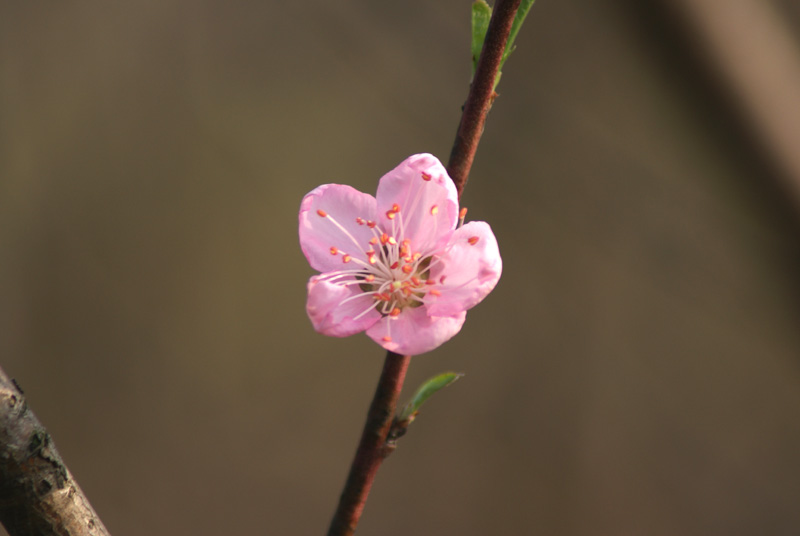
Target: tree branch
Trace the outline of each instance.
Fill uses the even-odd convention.
[[[411,357],[388,352],[362,435],[343,491],[328,532],[328,536],[350,536],[354,534],[373,482],[381,463],[394,449],[394,440],[386,442],[393,423],[397,402]],[[464,189],[484,126],[486,118],[495,96],[493,89],[495,80],[520,0],[498,0],[489,25],[481,54],[462,116],[447,168],[448,173],[455,183],[459,197]]]
[[[369,410],[366,423],[337,509],[328,532],[328,536],[352,535],[355,531],[377,471],[382,461],[390,452],[385,448],[387,436],[393,420],[397,402],[411,357],[388,352],[375,394]]]
[[[0,521],[11,536],[108,536],[109,533],[63,462],[46,430],[29,408],[21,390],[0,368]]]
[[[498,0],[494,8],[469,94],[463,108],[462,118],[459,125],[447,168],[448,173],[455,183],[459,196],[465,187],[489,111],[496,96],[493,90],[495,81],[513,22],[521,0]]]

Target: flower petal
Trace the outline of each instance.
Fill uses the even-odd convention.
[[[363,261],[368,260],[365,250],[369,248],[369,241],[375,232],[366,225],[366,221],[375,220],[376,208],[375,198],[346,185],[327,184],[318,187],[305,196],[301,204],[299,216],[299,235],[301,248],[311,266],[321,272],[342,269],[345,254]],[[360,225],[357,221],[364,221]]]
[[[453,316],[430,316],[425,306],[414,308],[406,308],[396,319],[389,316],[384,317],[367,329],[366,334],[385,349],[403,355],[418,355],[433,350],[451,338],[459,332],[466,318],[465,310]]]
[[[344,286],[328,282],[321,276],[312,276],[308,283],[307,313],[315,329],[319,332],[329,336],[344,337],[363,331],[371,326],[382,317],[375,308],[363,315],[360,315],[373,305],[374,301],[371,295],[363,292],[358,285]]]
[[[502,271],[502,261],[495,236],[487,223],[478,221],[468,223],[456,230],[446,251],[435,265],[431,269],[431,278],[437,281],[444,281],[433,287],[440,292],[440,296],[427,295],[429,313],[433,315],[452,315],[471,308],[481,301],[496,286]]]
[[[410,239],[413,251],[427,254],[444,245],[455,227],[458,217],[458,197],[454,183],[439,160],[430,154],[418,154],[407,158],[394,169],[381,178],[377,191],[377,213],[380,226],[389,234]],[[401,210],[391,218],[390,215],[395,205]]]

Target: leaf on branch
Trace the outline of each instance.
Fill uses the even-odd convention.
[[[492,12],[491,7],[487,4],[485,0],[476,0],[472,5],[472,73],[474,77],[479,58],[482,50]]]
[[[500,65],[500,69],[511,54],[515,49],[514,42],[519,31],[527,15],[535,0],[521,0],[520,5],[513,22]]]
[[[492,13],[492,8],[487,4],[485,0],[475,0],[472,5],[472,41],[471,45],[472,61],[472,73],[474,77],[487,32]],[[514,43],[517,35],[527,15],[535,0],[521,0],[519,8],[514,19],[494,83],[493,91],[496,89],[502,75],[502,69],[505,62],[515,49]]]
[[[426,381],[420,386],[411,400],[403,409],[398,416],[397,421],[410,421],[414,419],[420,408],[434,393],[446,387],[464,375],[463,373],[445,372],[431,378]]]
[[[395,418],[387,435],[386,443],[384,446],[383,457],[388,456],[396,447],[396,441],[406,433],[409,425],[413,422],[420,408],[425,401],[436,392],[452,383],[464,375],[463,373],[447,372],[433,377],[424,382],[418,389],[411,400]]]

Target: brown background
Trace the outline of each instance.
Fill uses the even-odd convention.
[[[297,245],[296,214],[302,195],[323,182],[342,182],[373,193],[379,176],[411,153],[428,151],[446,160],[469,81],[469,1],[216,2],[183,0],[124,2],[5,2],[0,3],[0,364],[18,380],[109,529],[114,535],[322,534],[328,525],[384,356],[364,335],[338,341],[315,334],[304,314],[305,280],[312,274]],[[703,38],[703,27],[661,2],[540,0],[531,12],[506,71],[463,201],[473,218],[493,224],[506,271],[496,291],[470,314],[464,331],[444,347],[412,361],[406,392],[430,375],[453,368],[467,376],[431,403],[381,471],[358,534],[403,535],[553,534],[586,535],[795,534],[800,524],[800,247],[796,207],[785,185],[795,177],[772,152]],[[800,10],[789,0],[767,4],[796,39]],[[753,63],[774,57],[769,50],[755,50]],[[783,44],[796,54],[797,39]]]

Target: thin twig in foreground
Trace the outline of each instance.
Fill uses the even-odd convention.
[[[328,532],[328,536],[349,536],[354,534],[373,482],[381,463],[394,449],[386,443],[393,420],[399,395],[411,357],[388,352],[357,451],[336,511]],[[464,109],[456,138],[447,167],[448,173],[454,181],[460,197],[465,186],[484,126],[486,118],[494,98],[493,87],[511,27],[521,0],[498,0],[488,28],[482,52]]]

